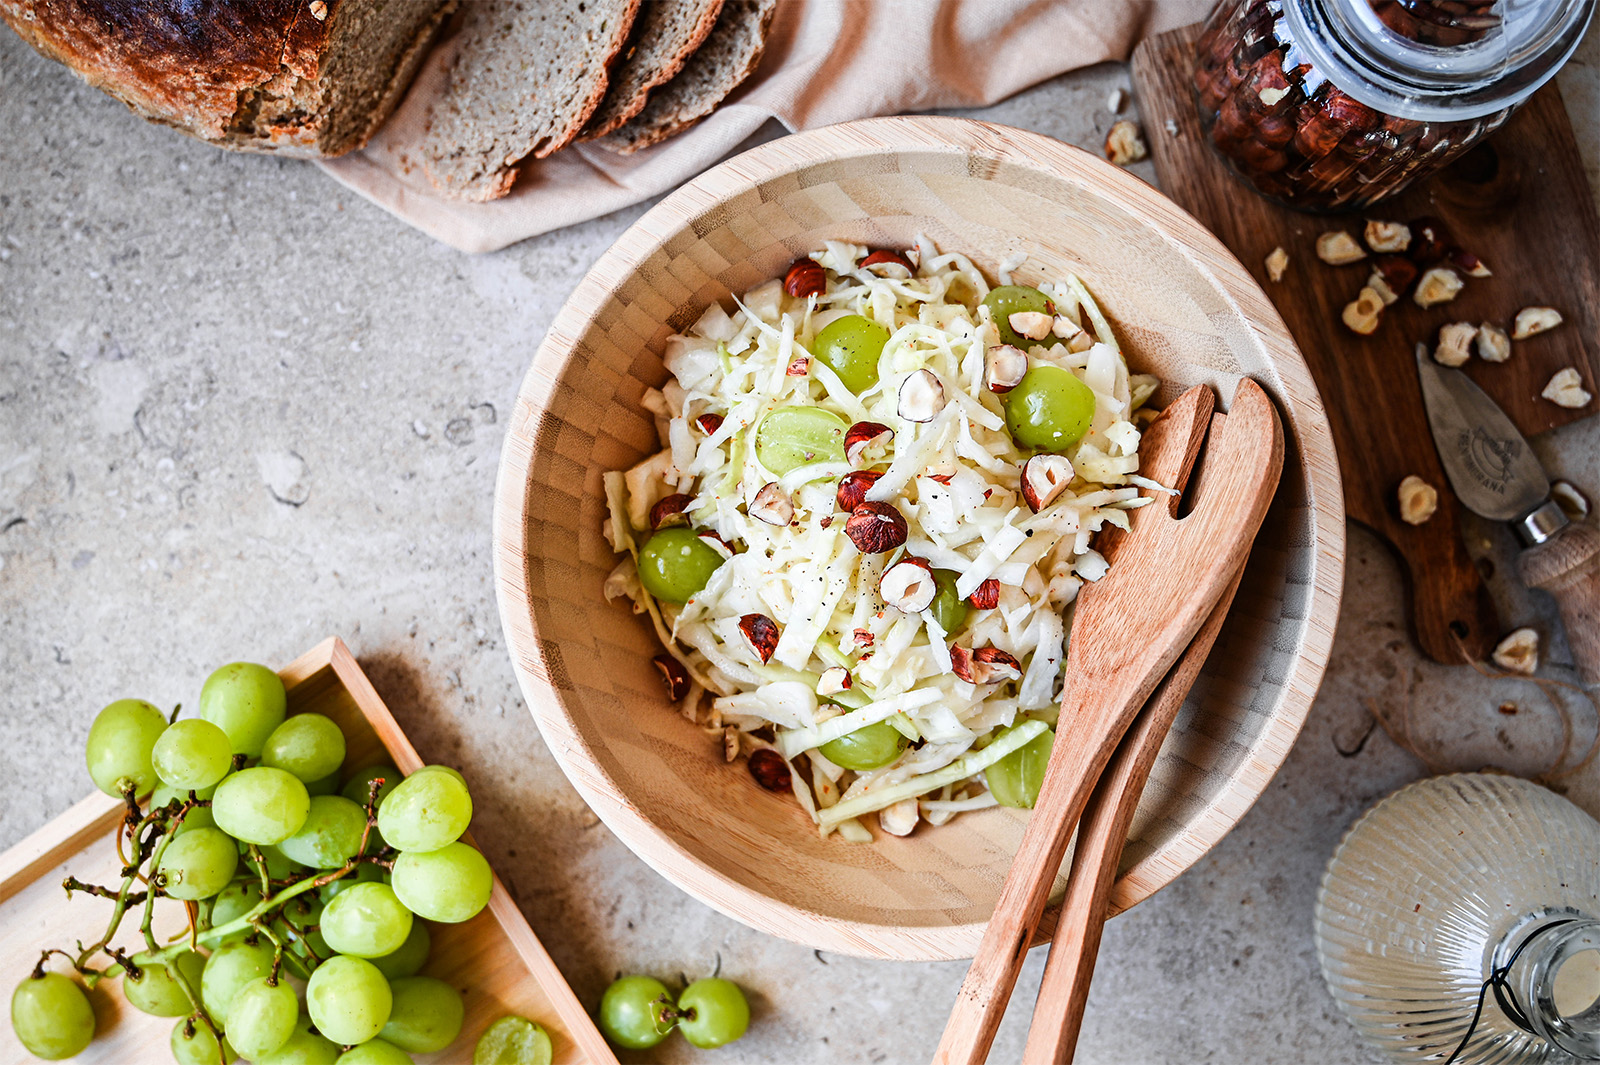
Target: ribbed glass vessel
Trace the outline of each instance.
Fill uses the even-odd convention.
[[[1600,824],[1569,801],[1532,782],[1500,775],[1458,774],[1418,781],[1380,802],[1353,826],[1336,851],[1324,875],[1315,910],[1315,936],[1324,979],[1340,1008],[1372,1046],[1395,1062],[1444,1062],[1461,1046],[1491,971],[1507,967],[1501,989],[1484,995],[1481,1018],[1456,1063],[1558,1063],[1600,1060]]]

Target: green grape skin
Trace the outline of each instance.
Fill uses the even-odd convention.
[[[160,862],[160,870],[165,877],[162,890],[173,898],[190,901],[208,898],[224,890],[232,879],[239,863],[236,841],[214,826],[175,836],[167,844]]]
[[[414,775],[429,772],[442,772],[453,777],[465,786],[466,782],[464,775],[458,770],[450,766],[441,764],[433,764],[422,767]]]
[[[237,879],[224,888],[212,901],[208,924],[210,928],[220,928],[247,914],[264,900],[258,879]],[[243,929],[229,935],[223,942],[229,942],[243,938],[252,933],[249,929]]]
[[[364,863],[359,865],[351,872],[331,882],[320,889],[324,902],[330,902],[336,896],[360,883],[379,883],[386,882],[384,869],[374,864]]]
[[[1025,351],[1041,342],[1024,337],[1014,331],[1009,324],[1009,315],[1021,312],[1054,313],[1053,304],[1045,294],[1035,288],[1013,285],[1003,285],[992,289],[982,302],[990,309],[992,321],[998,326],[1001,343],[1015,346]]]
[[[378,810],[378,828],[388,844],[402,851],[423,852],[437,850],[458,839],[468,826],[473,808],[470,792],[462,782],[449,774],[436,771],[423,771],[406,778],[393,791]]]
[[[550,1037],[543,1027],[522,1017],[513,1015],[499,1018],[482,1033],[474,1047],[472,1065],[550,1065],[553,1061],[553,1047]]]
[[[319,796],[334,795],[340,791],[340,774],[337,770],[317,780],[306,783],[308,795],[314,798]]]
[[[169,1049],[177,1065],[230,1065],[237,1057],[237,1053],[225,1037],[220,1039],[212,1029],[203,1023],[195,1023],[186,1035],[184,1029],[191,1024],[186,1017],[178,1021],[173,1030],[169,1042]]]
[[[459,992],[447,982],[426,976],[411,976],[392,981],[393,1006],[388,1020],[379,1037],[410,1053],[417,1054],[431,1053],[442,1050],[454,1042],[461,1032],[465,1014],[464,1002]]]
[[[819,749],[824,758],[843,768],[860,772],[879,768],[888,765],[898,758],[907,745],[907,738],[886,721],[879,721],[862,727],[822,745]]]
[[[302,1013],[297,1017],[293,1034],[280,1048],[254,1059],[254,1065],[335,1065],[341,1053],[340,1046],[318,1033],[312,1031],[310,1019]]]
[[[172,723],[160,735],[152,748],[152,764],[161,782],[173,788],[184,790],[209,788],[221,781],[231,768],[232,753],[228,737],[218,726],[202,719],[187,719]]]
[[[216,1023],[225,1027],[233,998],[244,985],[270,974],[275,950],[264,940],[252,943],[242,939],[223,943],[209,957],[202,973],[201,986],[202,1005]]]
[[[209,676],[203,685],[199,703],[200,716],[220,727],[229,737],[233,754],[241,753],[252,759],[260,757],[266,740],[285,718],[287,706],[286,693],[281,681],[271,669],[252,663],[237,662],[220,667]]]
[[[430,852],[403,852],[396,858],[391,875],[392,886],[400,901],[418,917],[442,923],[457,923],[468,920],[481,911],[487,903],[493,888],[493,874],[486,860],[477,850],[459,841]]]
[[[392,1005],[392,993],[388,983],[379,971],[366,960],[342,955],[336,955],[322,963],[312,974],[306,988],[307,1009],[313,1024],[319,1032],[335,1042],[346,1046],[365,1042],[377,1036],[388,1019]]]
[[[202,789],[178,789],[165,784],[158,784],[152,792],[148,802],[147,810],[152,811],[168,806],[174,799],[181,801],[188,801],[190,790],[194,790],[196,799],[201,800],[209,800],[214,796],[215,785]],[[175,834],[181,835],[199,828],[214,827],[215,823],[209,807],[197,806],[189,810],[185,815]]]
[[[95,1034],[95,1016],[86,994],[80,985],[60,973],[48,972],[37,978],[29,975],[15,989],[11,1002],[11,1023],[17,1038],[30,1053],[45,1060],[59,1060],[75,1056],[88,1046]]]
[[[307,867],[283,854],[276,845],[259,845],[257,848],[265,862],[268,874],[271,879],[282,880],[304,871]],[[241,850],[248,854],[248,847],[241,844]]]
[[[712,1049],[736,1041],[747,1032],[750,1016],[748,1001],[739,987],[730,981],[718,978],[704,978],[692,982],[678,998],[679,1030],[691,1044],[700,1049]]]
[[[680,604],[685,603],[701,591],[724,560],[717,550],[702,541],[693,529],[678,526],[660,529],[652,534],[640,550],[638,569],[643,587],[658,600]]]
[[[837,374],[843,384],[858,396],[879,382],[879,363],[883,349],[890,337],[889,330],[864,316],[851,314],[835,319],[816,334],[811,347],[813,355]]]
[[[414,915],[402,903],[391,886],[379,883],[359,884],[335,896],[322,911],[319,930],[329,946],[338,953],[361,958],[381,957],[402,948],[410,932]]]
[[[775,409],[766,415],[757,426],[755,437],[756,454],[762,465],[778,477],[797,469],[817,463],[845,461],[844,440],[849,424],[840,416],[820,407],[787,406]]]
[[[367,767],[357,772],[346,782],[340,792],[346,798],[364,807],[368,799],[370,781],[378,777],[384,777],[384,782],[377,792],[377,802],[380,806],[403,778],[397,769],[391,765],[381,764]]]
[[[663,1014],[672,1006],[666,985],[651,977],[640,975],[622,976],[608,987],[601,1000],[599,1021],[602,1032],[614,1045],[630,1049],[646,1049],[657,1045],[671,1030],[674,1022]]]
[[[285,770],[308,784],[337,772],[344,761],[346,749],[345,738],[338,725],[324,715],[313,713],[301,713],[287,718],[272,731],[262,749],[261,764]]]
[[[417,974],[427,961],[431,948],[431,936],[424,920],[414,919],[405,942],[393,952],[369,959],[390,982]]]
[[[139,967],[139,977],[123,976],[122,991],[128,1002],[142,1012],[157,1017],[179,1017],[188,1015],[194,1009],[189,998],[170,971],[174,965],[198,995],[206,957],[196,951],[183,951],[171,962],[146,964]]]
[[[298,976],[308,976],[310,969],[315,963],[311,951],[319,958],[329,956],[329,948],[318,927],[325,905],[317,890],[295,897],[284,904],[273,926],[286,943],[285,961]]]
[[[1008,430],[1018,446],[1041,451],[1059,452],[1077,443],[1091,428],[1095,411],[1094,392],[1067,368],[1044,364],[1028,370],[1019,384],[1004,396],[1005,418]]]
[[[261,845],[277,844],[299,830],[309,813],[310,798],[303,783],[291,774],[273,767],[257,766],[234,773],[219,784],[212,801],[212,815],[218,827],[239,841]]]
[[[85,746],[87,768],[94,783],[103,793],[121,799],[121,786],[127,782],[133,782],[137,796],[149,793],[159,781],[151,760],[155,744],[167,726],[166,718],[155,706],[143,700],[123,699],[111,703],[100,711],[91,726]]]
[[[273,983],[269,977],[251,981],[240,988],[232,1000],[225,1035],[238,1053],[252,1060],[278,1049],[292,1036],[300,1007],[292,986],[284,979]]]
[[[968,604],[956,593],[956,582],[959,576],[955,571],[944,569],[934,569],[933,573],[936,585],[935,597],[929,608],[934,619],[947,636],[953,634],[965,621],[969,612]]]
[[[405,1051],[385,1039],[376,1038],[353,1047],[338,1058],[336,1065],[411,1065],[414,1059]]]
[[[1001,805],[1015,808],[1030,809],[1035,805],[1053,746],[1054,731],[1046,731],[1019,749],[1008,754],[985,770],[987,787]],[[1015,725],[997,734],[997,740],[1018,726]]]
[[[339,795],[323,795],[310,798],[307,816],[298,831],[274,845],[288,859],[316,869],[334,869],[342,866],[359,853],[366,820],[364,812],[357,804]]]

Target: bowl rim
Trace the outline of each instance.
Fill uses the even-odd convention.
[[[553,319],[527,370],[508,422],[496,484],[493,549],[498,605],[508,650],[529,711],[558,764],[593,812],[647,865],[698,900],[747,926],[820,950],[910,962],[971,958],[988,922],[910,928],[845,919],[777,900],[706,866],[640,812],[589,750],[550,676],[527,587],[527,491],[539,423],[585,331],[626,276],[678,234],[684,223],[748,188],[818,164],[885,152],[965,154],[1079,181],[1121,202],[1158,229],[1216,286],[1275,364],[1284,394],[1274,397],[1289,424],[1310,503],[1314,547],[1300,647],[1283,682],[1281,702],[1224,786],[1185,819],[1182,831],[1120,875],[1111,895],[1112,914],[1147,898],[1194,864],[1235,826],[1266,788],[1297,738],[1329,662],[1341,598],[1345,549],[1344,505],[1338,465],[1322,400],[1303,357],[1270,299],[1233,253],[1197,220],[1151,185],[1086,151],[1032,131],[951,116],[904,116],[857,120],[783,136],[721,162],[678,188],[626,229],[586,273]],[[1049,938],[1058,907],[1050,907],[1035,942]]]

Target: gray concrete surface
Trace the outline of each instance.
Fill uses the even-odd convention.
[[[543,330],[581,274],[645,206],[472,259],[423,238],[301,163],[223,153],[133,119],[126,110],[0,32],[0,421],[0,848],[18,841],[89,790],[80,748],[95,710],[117,696],[191,701],[210,668],[238,657],[282,664],[330,633],[346,638],[424,756],[464,767],[479,798],[478,837],[581,999],[592,1008],[618,971],[703,974],[717,964],[754,994],[753,1033],[716,1060],[918,1062],[930,1055],[965,965],[878,963],[820,954],[750,931],[696,903],[656,876],[601,827],[557,769],[523,707],[501,639],[492,590],[489,534],[493,479],[505,413]],[[1411,706],[1413,735],[1436,766],[1541,768],[1560,737],[1554,713],[1529,686],[1421,663],[1406,636],[1398,571],[1383,547],[1354,530],[1337,646],[1324,690],[1288,763],[1238,829],[1176,884],[1108,927],[1078,1060],[1087,1063],[1372,1061],[1333,1006],[1316,971],[1309,924],[1315,884],[1337,838],[1361,809],[1425,769],[1374,726],[1371,711]],[[1127,72],[1111,64],[1058,79],[977,114],[1096,148],[1109,121],[1107,93]],[[1563,78],[1593,179],[1600,140],[1600,47],[1594,34]],[[1545,459],[1592,493],[1600,487],[1600,430],[1592,420],[1539,441]],[[1031,956],[992,1060],[1017,1060],[1044,957]],[[1507,620],[1554,628],[1541,603],[1501,585]],[[1594,770],[1571,782],[1581,804],[1600,812]],[[668,1062],[700,1056],[676,1039],[653,1055]],[[1579,743],[1593,735],[1592,710],[1577,706]],[[1508,542],[1490,530],[1486,549],[1503,561]]]

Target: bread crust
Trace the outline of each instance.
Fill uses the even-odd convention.
[[[687,0],[696,4],[695,21],[686,34],[673,44],[672,52],[652,69],[640,69],[640,51],[652,43],[641,38],[641,32],[653,31],[650,6],[643,7],[636,22],[633,37],[613,68],[607,93],[578,139],[589,140],[600,137],[620,127],[645,108],[651,90],[671,80],[711,33],[725,0]],[[654,4],[662,4],[667,0],[650,0]]]

